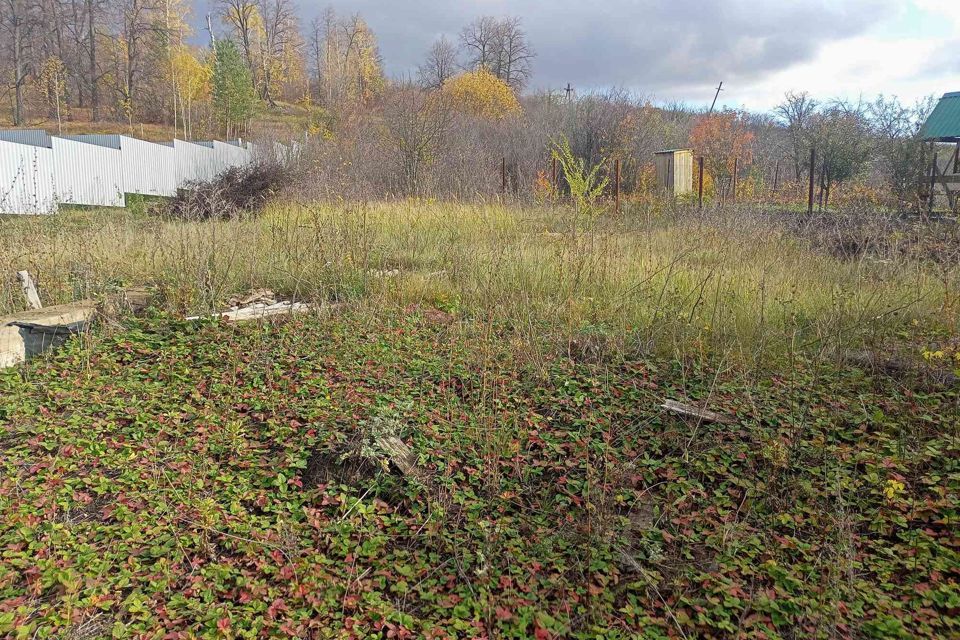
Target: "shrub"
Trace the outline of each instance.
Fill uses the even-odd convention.
[[[608,178],[601,178],[600,173],[606,162],[605,160],[589,168],[585,160],[574,156],[566,137],[562,137],[559,141],[554,143],[552,154],[559,164],[571,196],[578,212],[590,214],[595,213],[594,204],[602,195],[609,182]]]
[[[190,183],[162,208],[163,214],[174,218],[188,220],[230,219],[238,218],[246,214],[258,213],[287,180],[290,176],[289,170],[283,165],[276,163],[259,163],[245,167],[233,167],[224,172],[211,181],[201,181]]]
[[[444,85],[443,90],[453,101],[456,108],[472,115],[491,120],[501,120],[511,116],[519,116],[522,111],[519,101],[509,85],[485,69],[480,69],[463,73],[451,79]]]

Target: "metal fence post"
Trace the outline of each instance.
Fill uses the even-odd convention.
[[[698,196],[699,210],[703,208],[704,180],[704,157],[700,156],[698,159]]]
[[[739,158],[735,156],[734,162],[734,166],[732,178],[732,187],[731,200],[733,204],[737,204],[738,171],[739,173]]]
[[[615,182],[614,186],[615,198],[615,212],[619,215],[621,211],[621,161],[619,158],[615,160]]]

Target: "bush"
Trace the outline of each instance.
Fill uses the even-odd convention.
[[[233,219],[260,212],[272,196],[276,193],[289,177],[290,172],[287,167],[277,163],[260,163],[244,167],[232,167],[211,181],[199,181],[190,183],[162,209],[164,214],[177,219],[190,220]]]

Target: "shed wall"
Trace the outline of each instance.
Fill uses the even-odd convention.
[[[672,154],[664,153],[659,153],[654,155],[654,161],[657,179],[657,185],[660,190],[665,190],[672,193],[673,180],[672,167]]]
[[[682,149],[656,153],[654,157],[654,162],[656,170],[658,187],[662,190],[672,195],[681,195],[692,192],[693,186],[693,151]]]
[[[681,195],[691,193],[693,189],[693,151],[685,150],[674,152],[674,195]]]

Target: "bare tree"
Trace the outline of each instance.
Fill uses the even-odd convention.
[[[135,111],[138,105],[140,81],[146,66],[146,50],[149,44],[148,39],[159,35],[163,30],[158,0],[116,0],[115,8],[120,37],[124,45],[122,49],[123,59],[116,61],[121,64],[116,75],[123,80],[116,84],[115,88],[119,95],[121,108],[128,122],[132,124]]]
[[[323,71],[325,40],[324,32],[325,34],[324,22],[321,17],[316,17],[310,22],[307,37],[307,49],[309,57],[308,65],[311,67],[309,72],[314,75],[317,95],[322,95],[324,75]]]
[[[317,78],[317,94],[328,107],[333,105],[336,91],[335,78],[339,60],[337,29],[337,17],[332,7],[327,7],[321,16],[317,17],[311,22],[310,45]]]
[[[253,45],[255,25],[258,18],[257,0],[218,0],[222,19],[231,27],[240,44],[248,68],[252,78],[255,77],[255,69],[253,57]]]
[[[89,71],[85,60],[87,49],[87,35],[86,0],[55,0],[66,15],[64,22],[64,29],[69,41],[68,48],[69,56],[62,57],[67,64],[69,75],[76,92],[77,106],[84,107],[86,103],[86,92],[88,88],[88,82],[85,76],[85,70]]]
[[[811,118],[812,140],[818,150],[819,194],[819,207],[822,211],[828,208],[831,192],[837,185],[864,173],[866,166],[865,159],[874,146],[866,116],[866,107],[861,103],[850,103],[840,100],[835,100]]]
[[[100,76],[97,53],[97,35],[98,17],[102,11],[102,0],[84,0],[87,34],[87,80],[89,84],[89,94],[91,109],[91,120],[96,121],[99,116],[99,86]]]
[[[467,65],[472,68],[485,68],[492,71],[496,57],[499,26],[499,22],[496,18],[485,16],[476,19],[461,31],[461,43],[467,55]]]
[[[39,22],[38,18],[37,5],[29,0],[3,0],[3,10],[0,23],[7,35],[5,42],[12,66],[12,85],[14,92],[13,121],[16,126],[22,125],[24,119],[23,90],[30,73],[33,61],[31,57],[32,35]]]
[[[422,195],[430,191],[427,182],[429,164],[435,156],[450,126],[452,111],[445,96],[441,94],[427,94],[417,87],[407,85],[396,88],[384,112],[384,122],[388,135],[388,144],[396,163],[397,176],[396,191],[408,195]]]
[[[923,188],[927,183],[924,176],[930,164],[920,130],[928,114],[923,102],[911,108],[904,105],[895,97],[887,98],[881,94],[868,106],[867,113],[875,147],[871,155],[873,168],[890,190],[901,210],[921,206]]]
[[[803,175],[805,164],[804,160],[809,152],[810,134],[810,129],[813,117],[816,113],[818,105],[817,101],[811,98],[807,92],[796,93],[788,92],[785,96],[785,101],[775,108],[775,113],[786,127],[791,146],[791,155],[794,165],[796,181],[800,181]]]
[[[535,53],[529,43],[519,18],[505,18],[499,19],[487,16],[479,18],[465,27],[461,33],[461,43],[467,54],[467,66],[475,69],[484,68],[509,84],[517,91],[522,90],[528,82]]]
[[[421,86],[430,89],[440,89],[446,81],[456,73],[457,65],[457,50],[455,45],[445,37],[441,37],[431,47],[424,62],[418,69],[418,76]]]
[[[529,81],[532,61],[535,57],[535,53],[529,43],[525,32],[522,28],[520,19],[515,17],[500,20],[497,27],[497,31],[495,55],[495,72],[497,76],[506,82],[516,91],[521,91]]]
[[[338,109],[348,103],[363,101],[380,92],[385,85],[381,59],[375,36],[366,23],[358,14],[346,19],[339,19],[332,9],[327,9],[319,19],[314,21],[311,36],[311,46],[319,84],[318,92],[329,109]]]
[[[283,66],[285,56],[289,52],[299,57],[299,26],[292,0],[258,0],[258,9],[263,25],[263,34],[260,40],[260,97],[272,106],[275,104],[272,92],[275,71]]]

